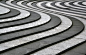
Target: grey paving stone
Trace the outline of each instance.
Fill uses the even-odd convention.
[[[81,8],[73,4],[75,2],[72,2],[68,4],[72,5],[71,6],[76,8],[84,10],[86,8]]]
[[[41,48],[45,48],[50,46],[54,44],[55,42],[59,43],[58,42],[63,40],[67,38],[70,38],[76,35],[80,34],[80,32],[82,32],[84,28],[83,22],[82,24],[81,21],[78,20],[72,17],[66,16],[71,19],[72,22],[73,20],[73,27],[72,25],[70,29],[69,27],[69,29],[64,31],[64,32],[58,34],[52,35],[54,36],[49,36],[45,38],[40,39],[36,41],[30,42],[24,45],[16,47],[17,48],[9,49],[8,51],[4,52],[1,54],[0,55],[22,55],[27,54],[28,55],[31,51],[33,54],[33,51],[38,51],[38,49],[41,50]],[[5,34],[6,35],[1,35],[0,40],[1,38],[1,42],[4,41],[9,40],[7,39],[17,38],[15,39],[22,37],[27,36],[31,34],[31,35],[46,31],[47,31],[54,28],[60,24],[61,22],[61,20],[57,17],[50,14],[48,15],[52,16],[50,17],[54,19],[51,19],[51,21],[37,27],[36,27],[29,29],[28,28],[26,29],[14,32]],[[85,54],[83,47],[86,47],[84,46],[77,48],[73,48],[77,50],[73,50],[72,52],[72,50],[66,53],[62,54],[63,55],[81,55]],[[26,19],[18,20],[19,21],[17,24],[17,21],[9,22],[9,25],[15,25],[20,24],[21,20],[22,21],[21,26],[22,24],[22,23],[27,22],[28,22],[29,18],[27,21],[27,18]],[[34,6],[38,8],[40,7],[35,6],[37,5],[36,4],[37,3],[31,4]],[[13,45],[17,44],[22,43],[22,41],[18,42],[17,42]],[[9,45],[5,46],[1,46],[4,47],[3,49]],[[20,6],[16,4],[12,2],[14,4],[17,6]],[[82,52],[79,51],[79,50],[83,49]],[[23,20],[26,20],[26,21],[23,22]],[[30,10],[32,11],[36,10],[34,9],[35,10]],[[3,23],[2,26],[3,28],[5,25],[3,27]],[[48,33],[44,34],[47,35],[47,34]],[[35,21],[37,20],[36,18]],[[5,1],[7,0],[3,0]],[[49,8],[48,6],[47,8]],[[21,7],[20,9],[22,9]],[[53,9],[52,7],[51,9]],[[37,9],[39,10],[41,9]],[[48,10],[44,10],[46,11]],[[41,12],[43,12],[42,10]],[[44,12],[46,13],[48,12]],[[31,20],[33,20],[32,18]],[[58,19],[58,23],[57,21]],[[8,25],[7,23],[6,25]],[[11,46],[10,44],[9,46]],[[79,52],[81,53],[77,53]],[[14,23],[16,24],[13,24]],[[4,38],[5,37],[7,38]]]
[[[55,6],[55,8],[52,8],[54,7],[52,3],[53,3],[52,1],[51,5],[52,7],[50,7],[46,5],[47,3],[47,2],[43,3],[41,5],[47,8],[60,11],[65,12],[76,14],[83,15],[85,15],[85,13],[81,12],[74,11],[70,11],[65,9],[65,10],[59,7],[57,7],[57,10]],[[61,4],[57,5],[59,6]],[[48,4],[48,5],[49,5],[50,4]]]
[[[42,4],[45,2],[40,2],[36,4],[38,5],[37,6],[41,8],[46,10],[51,11],[54,13],[59,13],[59,14],[63,13],[64,14],[68,14],[76,16],[84,17],[86,16],[82,15],[72,13],[66,12],[62,12],[62,10],[60,11],[61,10],[57,10],[57,11],[52,9],[48,9],[44,7],[45,5],[45,3],[43,7]],[[29,7],[29,4],[28,5]],[[30,6],[31,6],[31,5],[30,4]]]
[[[10,12],[10,9],[0,6],[0,15],[2,15]]]
[[[78,3],[82,1],[79,1],[72,3],[78,7],[80,7],[85,8],[86,6],[81,5]]]
[[[5,28],[15,26],[21,25],[29,23],[34,22],[40,19],[40,15],[36,13],[29,11],[31,13],[30,17],[26,17],[25,19],[18,20],[11,22],[4,23],[0,24],[0,28]]]
[[[80,5],[85,6],[83,3],[86,1],[81,1],[83,2],[79,2]]]
[[[76,54],[74,53],[81,54],[85,55],[86,53],[86,42],[82,44],[66,52],[61,55],[67,54],[71,53],[69,54]]]
[[[60,35],[55,35],[55,36],[48,38],[33,43],[35,43],[28,44],[23,47],[19,47],[19,49],[22,49],[22,48],[28,48],[28,50],[30,52],[37,49],[40,48],[46,45],[50,44],[57,41],[62,40],[62,39],[65,39],[63,38],[65,35],[63,37],[59,37],[59,36],[62,35],[61,33]],[[11,51],[7,51],[7,54],[8,52],[11,53],[12,52],[12,53],[16,53],[14,51],[17,49],[19,51],[18,48],[15,49],[13,49],[13,51],[12,50]],[[27,50],[26,51],[24,49],[25,53],[27,52]],[[68,35],[65,36],[67,37]],[[64,32],[66,34],[66,32]],[[37,44],[37,46],[35,46]],[[21,53],[20,54],[21,55]],[[75,20],[75,19],[74,19]],[[74,23],[74,22],[73,23]],[[58,38],[59,38],[59,39]],[[58,39],[58,40],[57,40]],[[49,41],[48,40],[49,40]],[[19,54],[18,55],[19,55]]]
[[[78,4],[80,1],[75,2],[73,3],[76,7],[80,7],[84,8],[86,7]]]
[[[86,5],[85,3],[86,3],[86,2],[84,2],[81,4]]]
[[[47,23],[44,25],[30,29],[28,29],[16,32],[7,34],[5,35],[3,35],[0,37],[1,41],[0,39],[1,42],[6,40],[9,39],[13,38],[17,38],[18,36],[29,35],[32,33],[37,33],[35,32],[39,33],[37,32],[42,32],[42,31],[51,29],[59,25],[61,21],[58,17],[51,15],[51,18],[54,18],[48,23]],[[55,23],[55,21],[56,21],[56,22]],[[10,38],[10,36],[11,36],[11,37]]]
[[[20,14],[20,11],[16,10],[15,9],[7,8],[11,10],[10,11],[8,14],[2,15],[1,14],[0,19],[6,19],[7,18],[16,16]]]
[[[74,52],[68,52],[70,53],[60,54],[63,55],[84,55],[86,54]]]
[[[0,20],[0,22],[8,22],[6,21],[10,22],[9,21],[19,20],[24,18],[30,16],[30,12],[16,8],[13,7],[6,4],[7,3],[2,2],[1,4],[0,2],[1,5],[14,9],[18,10],[22,13],[21,14],[15,17],[10,18],[6,19]]]
[[[73,7],[68,6],[70,7],[68,7],[65,3],[67,2],[62,2],[59,4],[65,7],[66,7],[68,8],[59,7],[54,4],[57,2],[53,2],[51,5],[55,6],[55,7],[67,10],[75,11],[79,12],[83,13],[81,12],[85,13],[86,13],[86,12],[83,11],[78,9],[78,10]]]
[[[63,5],[70,8],[74,10],[81,11],[83,12],[84,9],[80,9],[77,7],[70,5],[72,4],[69,4],[73,2],[65,2]]]

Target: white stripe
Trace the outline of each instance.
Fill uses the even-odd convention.
[[[21,3],[25,2],[24,1],[20,1],[16,3],[19,4],[23,7],[27,7],[21,4]]]
[[[40,9],[31,5],[36,1],[27,3],[27,6],[34,8],[37,8],[33,10],[39,9],[39,10],[43,10],[44,9]],[[45,2],[50,2],[48,1],[42,1]],[[19,5],[19,4],[18,3],[18,5]]]
[[[30,16],[30,12],[23,10],[16,8],[6,5],[2,3],[0,3],[0,5],[1,5],[11,8],[15,9],[20,11],[21,14],[17,16],[10,18],[0,20],[0,22],[12,21],[15,20],[22,19],[26,17]]]
[[[81,3],[84,5],[86,5],[86,2]]]
[[[4,29],[0,29],[0,34],[3,33],[14,31],[22,29],[29,28],[36,26],[41,25],[45,23],[50,21],[51,17],[48,15],[43,13],[37,12],[39,15],[40,13],[41,19],[35,22],[26,24],[24,25],[17,26],[5,28]],[[10,5],[12,5],[11,2]],[[16,9],[17,9],[17,8],[16,7]],[[25,13],[26,13],[26,12],[25,11]],[[24,15],[25,15],[25,14],[24,13]]]
[[[50,55],[48,54],[52,55],[56,55],[56,54],[61,52],[67,49],[80,43],[86,40],[86,36],[85,38],[86,34],[85,35],[86,31],[86,28],[85,26],[85,30],[80,34],[70,39],[56,44],[44,49],[37,52],[33,54],[30,55],[41,55],[39,54],[44,55]],[[83,22],[86,27],[86,20],[82,19],[78,17],[75,17],[78,19]]]
[[[68,6],[75,8],[82,9],[86,9],[84,8],[76,7],[69,4],[71,2],[65,2],[65,5]]]
[[[56,2],[55,5],[59,7],[65,8],[69,8],[61,5],[60,5],[62,2]]]
[[[41,11],[45,11],[42,9],[41,8],[39,12],[38,10],[39,8],[36,10],[37,9],[33,9],[37,7],[32,8],[33,6],[32,7],[28,7],[24,5],[20,4],[25,1],[20,1],[16,3],[18,4],[16,5],[20,5],[16,8],[19,8],[32,11],[38,13]],[[30,5],[34,2],[37,2],[35,1],[31,2],[30,1],[28,5]],[[25,8],[22,8],[23,6]],[[20,7],[21,5],[22,7]]]
[[[21,8],[24,7],[28,8],[28,7],[25,6],[21,4],[20,3],[22,3],[22,1],[21,1],[17,3],[19,3],[19,4],[17,5],[20,5],[20,6],[18,6],[17,6],[11,3],[10,5],[12,5],[20,9],[28,10],[32,11],[31,10],[34,12],[39,13],[38,11],[33,11],[32,9],[34,8],[29,8],[30,9]],[[7,1],[10,2],[15,1],[13,0],[9,0],[11,1]],[[37,1],[32,1],[35,2]],[[21,6],[22,6],[23,7],[19,7]],[[32,2],[31,1],[31,3],[32,3]],[[35,10],[36,9],[34,9],[34,10]]]
[[[51,19],[49,15],[42,13],[39,12],[40,16],[41,14],[41,19],[35,22],[30,23],[23,25],[11,27],[0,29],[0,34],[3,33],[14,31],[22,29],[29,28],[36,26],[41,25],[47,22]]]
[[[63,4],[70,7],[67,8],[74,10],[77,10],[75,7],[69,8],[72,6],[66,5],[69,3],[67,2],[66,2]],[[84,12],[86,11],[79,10],[77,11],[81,11]]]
[[[15,7],[20,7],[11,3],[11,2],[15,1],[13,0],[9,0],[5,2],[10,5]],[[15,8],[17,9],[19,8]],[[21,0],[21,2],[22,2],[22,1]]]
[[[60,17],[61,21],[62,19],[62,24],[58,26],[60,27],[57,27],[48,31],[37,34],[29,36],[15,40],[4,43],[0,44],[0,48],[1,46],[0,51],[1,51],[15,46],[26,43],[27,42],[28,42],[41,38],[45,37],[49,35],[54,35],[52,34],[58,33],[65,30],[69,28],[72,24],[71,20],[66,17],[60,15],[54,14],[53,15]],[[28,9],[29,9],[29,8],[28,7]],[[64,19],[63,20],[63,18],[64,18]],[[15,43],[15,44],[14,45],[14,43]]]
[[[27,6],[32,7],[31,8],[35,11],[38,10],[36,11],[40,10],[38,11],[45,11],[42,9],[40,9],[31,5],[31,4],[35,2],[29,2],[28,4],[27,2]],[[22,3],[21,5],[19,4],[17,4],[20,5],[21,7]],[[29,7],[25,7],[27,8]],[[25,5],[23,5],[23,6],[24,6]]]
[[[49,9],[44,7],[41,5],[43,2],[39,2],[38,4],[37,2],[37,6],[43,9],[50,10],[48,11],[58,12],[58,14],[59,14],[63,13],[72,15],[76,16],[80,16],[86,18],[86,16],[77,14],[65,12],[60,11],[56,10]]]
[[[56,49],[55,46],[53,48],[55,48],[54,50],[50,48],[50,49],[48,49],[45,51],[44,49],[43,51],[40,51],[31,55],[40,55],[41,54],[41,55],[46,55],[47,53],[49,53],[49,54],[51,53],[52,55],[56,54],[56,53],[60,52],[66,49],[66,48],[76,45],[77,43],[80,43],[84,41],[84,37],[86,38],[85,36],[86,36],[85,33],[86,33],[86,31],[83,34],[79,35],[79,37],[77,36],[74,39],[70,39],[71,40],[65,41],[65,44],[63,45],[63,47],[60,46],[61,44],[57,45],[58,46],[57,51]],[[67,47],[65,47],[67,43],[68,45]],[[82,19],[83,20],[83,22],[85,22],[85,20]],[[73,43],[72,44],[70,42],[72,41]],[[76,42],[73,42],[73,41],[76,41]],[[64,42],[62,42],[62,45]],[[84,34],[84,36],[82,36]],[[56,50],[55,52],[54,50]],[[79,17],[77,18],[78,19]],[[44,53],[44,54],[41,53]],[[50,50],[52,50],[50,51]],[[85,23],[84,23],[85,24]],[[71,45],[70,44],[71,44]],[[44,51],[44,52],[43,51]],[[49,51],[49,52],[48,52]],[[53,54],[52,54],[53,53]]]
[[[84,6],[77,3],[81,2],[82,1],[78,1],[73,3],[74,5],[86,8],[86,6]]]
[[[10,12],[10,9],[0,6],[0,14],[4,14]]]
[[[38,34],[33,35],[22,38],[11,41],[0,44],[0,51],[2,51],[6,49],[20,45],[34,40],[45,37],[51,35],[58,33],[69,28],[72,24],[71,20],[66,17],[60,15],[54,14],[57,16],[62,20],[62,24],[58,27],[55,28],[48,31],[43,32]]]
[[[60,10],[65,10],[65,12],[68,11],[66,12],[71,12],[75,13],[79,14],[78,13],[82,14],[86,14],[86,13],[77,12],[75,11],[71,11],[64,9],[57,8],[51,5],[52,3],[53,2],[48,2],[46,5],[46,6],[54,8]],[[60,3],[59,4],[60,6]],[[67,7],[66,6],[66,8],[67,8]]]
[[[49,13],[50,12],[48,11],[46,12],[46,10],[40,9],[31,5],[33,2],[27,3],[27,5],[33,8],[30,10],[34,11],[32,10],[36,11],[43,12]],[[28,9],[30,7],[25,6],[21,4],[23,2],[17,2],[18,5],[24,7]],[[47,2],[49,1],[45,1],[43,2]],[[40,6],[43,8],[45,7]],[[50,14],[54,14],[52,13],[50,13]],[[45,9],[47,9],[46,7]],[[50,3],[51,3],[51,2],[50,1]],[[38,6],[39,6],[39,5],[38,4]],[[34,10],[34,8],[35,8],[35,9]],[[54,9],[54,11],[55,11],[55,10]]]
[[[82,40],[82,39],[72,39],[68,41],[65,41],[65,44],[68,44],[69,45],[71,44],[71,46],[76,44],[76,43],[79,43],[85,40]],[[70,43],[71,41],[75,41],[76,40],[76,42],[75,43],[72,43],[72,44]],[[61,44],[58,45],[59,46],[59,49],[61,51],[61,49],[63,50],[61,47],[61,46],[59,46],[59,45],[61,45]],[[34,55],[40,55],[41,54],[42,55],[43,52],[38,54],[34,54]],[[53,54],[56,52],[57,53],[57,50],[56,51],[55,50]],[[49,52],[50,54],[51,52]],[[64,45],[65,48],[65,45]],[[64,44],[62,43],[62,44]],[[49,51],[51,51],[49,50]],[[32,38],[31,38],[32,39]],[[59,52],[59,51],[58,51]],[[46,52],[45,52],[46,53]],[[45,54],[44,55],[45,55]]]
[[[56,16],[58,15],[52,13],[46,12],[44,13],[48,13]],[[45,11],[39,11],[42,9],[39,9],[35,11],[43,12]],[[21,6],[23,5],[18,3],[16,3]],[[28,7],[25,7],[23,4],[24,7],[28,9]],[[32,11],[34,10],[33,8]],[[58,28],[59,28],[59,27],[58,26]],[[60,26],[60,28],[61,28],[61,27]]]
[[[22,3],[25,1],[20,1],[18,2],[17,3],[17,4],[22,6],[23,7],[28,7],[21,4]],[[34,0],[34,2],[35,2],[35,1]],[[29,3],[30,3],[30,2],[29,1]],[[31,1],[31,3],[32,3],[32,2]],[[29,7],[29,9],[30,9],[30,8]]]
[[[74,10],[78,10],[76,9],[73,8],[75,7],[71,8],[69,7],[71,6],[67,7],[68,8]],[[77,11],[81,11],[84,12],[86,11],[79,10]],[[65,2],[64,5],[69,6],[65,4],[67,2]],[[55,4],[57,7],[56,3]],[[71,0],[70,2],[72,2]],[[58,3],[58,2],[57,1],[57,3]]]

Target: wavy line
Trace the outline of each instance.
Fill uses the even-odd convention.
[[[79,7],[81,7],[86,8],[86,6],[83,6],[77,3],[82,2],[80,1],[76,1],[78,2],[74,2],[73,4]]]
[[[66,9],[57,8],[51,5],[53,2],[48,2],[46,5],[46,6],[54,8],[63,12],[67,12],[77,14],[82,15],[86,14],[86,13],[74,11],[70,11]],[[59,3],[58,7],[60,5]]]
[[[11,8],[18,10],[22,13],[21,14],[15,17],[11,18],[4,19],[0,20],[0,22],[12,21],[25,18],[26,17],[30,16],[30,12],[23,10],[12,7],[1,3],[0,4],[1,5]]]
[[[86,5],[86,2],[81,3],[84,5]]]
[[[65,5],[71,7],[79,9],[85,10],[85,8],[76,7],[72,5],[69,4],[72,2],[66,2]]]
[[[55,55],[65,50],[78,44],[86,40],[86,36],[85,38],[86,34],[85,35],[86,31],[86,28],[85,26],[85,30],[80,34],[72,38],[65,41],[59,43],[51,46],[47,48],[32,54],[30,55],[41,55],[39,54],[43,55],[47,55],[50,54]],[[85,23],[86,23],[84,19],[80,19],[82,18],[71,16],[78,19],[83,22],[86,27]],[[68,16],[70,16],[69,14]]]
[[[10,9],[0,6],[0,15],[2,15],[10,12]]]
[[[0,51],[2,51],[9,48],[14,47],[41,38],[58,33],[69,28],[72,25],[72,23],[70,19],[68,19],[68,18],[60,15],[57,15],[58,17],[60,17],[63,22],[62,23],[60,26],[53,29],[45,32],[42,32],[43,33],[35,34],[35,35],[28,36],[23,38],[20,38],[20,39],[16,39],[17,40],[9,41],[9,42],[7,42],[0,44]],[[63,17],[65,18],[63,19]],[[4,46],[6,46],[5,48]],[[64,21],[64,20],[66,20]],[[14,44],[15,43],[15,44]]]

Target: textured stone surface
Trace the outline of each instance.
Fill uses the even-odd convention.
[[[0,55],[57,55],[84,55],[86,54],[85,50],[86,43],[85,45],[86,35],[86,13],[85,9],[86,5],[84,1],[85,0],[79,1],[60,0],[56,1],[42,1],[38,0],[33,2],[31,2],[27,0],[23,1],[17,0],[3,0],[1,1],[0,2],[1,12],[0,19],[1,17],[0,21],[1,25],[0,23]],[[7,12],[8,9],[11,12]],[[38,1],[40,2],[37,2]]]

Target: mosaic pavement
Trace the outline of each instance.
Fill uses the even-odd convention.
[[[31,1],[13,0],[1,0],[0,3],[0,55],[86,55],[86,1],[35,1],[29,2]]]

